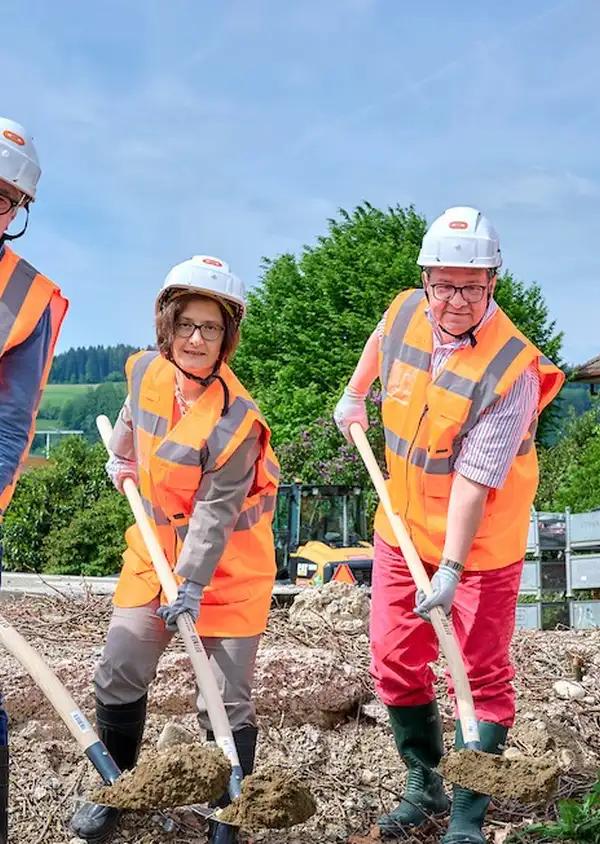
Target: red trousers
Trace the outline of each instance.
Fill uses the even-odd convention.
[[[429,664],[438,659],[438,641],[433,627],[414,613],[416,588],[400,549],[389,545],[376,533],[373,573],[370,631],[371,647],[371,670],[378,696],[387,706],[414,706],[433,701],[435,676]],[[465,572],[458,586],[453,606],[452,621],[463,656],[472,691],[477,719],[510,727],[514,724],[515,710],[513,680],[515,672],[510,660],[510,645],[515,626],[515,613],[523,564],[522,560],[501,569],[479,572]],[[453,695],[452,680],[447,672],[449,691]],[[426,565],[430,578],[436,569]]]

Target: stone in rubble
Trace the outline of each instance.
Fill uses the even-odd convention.
[[[258,652],[253,697],[258,713],[277,725],[308,724],[329,728],[339,722],[358,705],[363,696],[361,681],[356,667],[342,661],[339,656],[325,649],[300,647],[272,647]]]
[[[586,696],[586,692],[583,686],[577,683],[564,680],[560,680],[554,683],[553,688],[556,695],[560,698],[566,700],[574,699],[577,700],[581,700]]]
[[[196,740],[193,734],[182,725],[175,722],[171,721],[166,723],[156,743],[156,748],[159,750],[179,744],[191,744]]]
[[[365,591],[354,585],[341,582],[332,581],[321,587],[304,589],[295,599],[289,611],[289,621],[292,629],[324,630],[353,634],[369,634],[370,600]]]

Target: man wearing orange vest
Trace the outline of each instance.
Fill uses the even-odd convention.
[[[244,776],[252,772],[258,731],[251,693],[255,660],[260,638],[266,627],[276,570],[272,523],[279,478],[279,465],[270,444],[270,430],[254,402],[227,363],[236,346],[245,309],[243,285],[222,260],[208,256],[196,256],[172,269],[156,301],[157,350],[138,353],[127,361],[128,396],[113,433],[108,471],[120,492],[126,475],[138,482],[144,506],[179,583],[177,600],[168,606],[137,524],[127,530],[124,563],[113,601],[115,606],[104,651],[95,675],[96,713],[99,734],[122,771],[134,766],[140,748],[145,721],[148,688],[155,676],[158,660],[172,638],[180,612],[192,614],[220,686]],[[78,836],[98,842],[114,831],[120,812],[107,807],[87,803],[75,815],[71,824]],[[211,823],[211,843],[230,844],[238,840],[235,828]],[[198,697],[199,723],[214,740],[204,700]]]
[[[35,428],[35,422],[42,392],[47,380],[59,331],[68,306],[58,287],[10,249],[6,243],[22,236],[27,228],[30,204],[35,201],[37,185],[41,172],[33,140],[22,126],[6,118],[0,118],[0,580],[2,563],[2,520],[11,499],[21,469],[28,454]],[[7,719],[0,693],[0,782],[8,783],[8,748]],[[0,786],[0,844],[7,840],[7,786]],[[8,228],[20,210],[25,210],[26,219],[22,230],[16,234],[8,234]]]
[[[474,699],[483,751],[500,754],[515,716],[512,664],[509,656],[531,508],[539,481],[534,436],[540,413],[559,392],[565,376],[514,325],[492,298],[501,261],[498,236],[487,219],[474,208],[455,206],[436,219],[424,236],[418,262],[423,269],[423,288],[399,293],[370,339],[333,415],[339,428],[349,438],[348,427],[355,421],[367,430],[365,398],[377,375],[381,381],[389,491],[395,511],[401,516],[432,579],[433,596],[415,593],[415,586],[381,505],[376,515],[371,624],[372,673],[378,694],[387,707],[396,744],[409,773],[401,806],[378,820],[382,833],[399,835],[449,808],[441,778],[432,771],[443,754],[443,737],[430,664],[438,657],[437,641],[427,614],[433,606],[442,606],[451,617],[464,657]],[[483,825],[490,797],[454,786],[449,827],[442,844],[484,844]],[[457,720],[455,746],[465,746]]]

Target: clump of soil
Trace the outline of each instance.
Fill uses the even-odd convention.
[[[284,829],[303,823],[315,814],[317,807],[313,797],[298,780],[286,773],[275,771],[264,771],[247,776],[242,783],[242,794],[218,815],[218,820],[242,827],[251,832],[261,829]]]
[[[489,794],[497,798],[514,799],[524,804],[538,804],[548,802],[555,793],[560,769],[557,763],[551,759],[513,758],[509,759],[479,751],[465,749],[448,754],[441,762],[438,768],[443,777],[460,786],[482,793]]]
[[[192,744],[176,744],[163,750],[149,750],[132,771],[124,772],[114,785],[104,787],[93,792],[90,796],[92,802],[124,809],[139,810],[166,809],[184,805],[215,801],[227,791],[231,770],[231,765],[221,750],[196,743]]]

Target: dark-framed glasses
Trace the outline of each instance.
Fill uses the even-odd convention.
[[[3,215],[11,211],[19,205],[19,201],[7,195],[0,193],[0,215]]]
[[[224,326],[217,323],[209,322],[197,324],[187,319],[180,319],[175,326],[175,333],[179,338],[190,339],[198,329],[202,337],[206,342],[213,342],[219,339],[224,331]]]
[[[470,284],[462,286],[457,286],[447,283],[436,283],[428,285],[434,296],[438,301],[448,302],[453,299],[457,291],[460,293],[464,301],[471,304],[480,302],[488,289],[488,285],[478,285]]]

